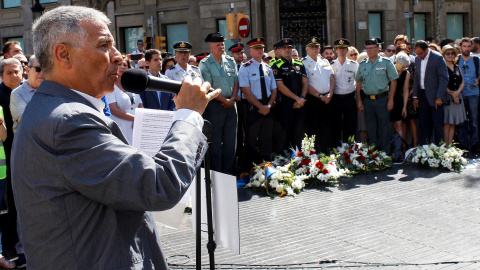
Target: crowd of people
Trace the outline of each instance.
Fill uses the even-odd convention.
[[[280,154],[291,148],[299,147],[304,134],[316,136],[316,151],[327,152],[352,136],[357,140],[375,145],[398,160],[404,159],[404,151],[419,144],[444,142],[448,145],[455,141],[462,148],[475,152],[480,151],[478,135],[478,55],[480,51],[480,38],[464,38],[455,45],[453,40],[445,39],[437,45],[434,38],[410,44],[407,35],[398,35],[391,45],[386,45],[378,38],[366,40],[364,48],[358,49],[352,46],[349,40],[342,38],[338,39],[331,45],[321,46],[319,37],[312,37],[307,40],[305,57],[301,57],[294,47],[294,41],[288,38],[277,41],[270,52],[265,52],[265,39],[261,37],[255,38],[245,44],[237,43],[226,49],[223,35],[213,32],[204,39],[209,45],[210,51],[191,56],[192,45],[184,40],[174,44],[174,55],[153,50],[145,50],[143,40],[137,40],[137,49],[130,55],[141,55],[142,59],[131,62],[138,68],[146,69],[151,75],[180,81],[187,75],[207,81],[215,88],[222,88],[222,94],[209,104],[204,116],[213,126],[211,149],[212,169],[226,173],[234,173],[235,169],[249,170],[253,164],[272,159],[272,154]],[[149,92],[140,95],[145,108],[174,110],[172,94]],[[251,57],[247,62],[246,49]]]
[[[173,94],[151,91],[139,95],[126,92],[120,83],[123,72],[130,68],[144,69],[151,76],[181,81],[188,75],[193,79],[199,78],[222,92],[206,107],[203,117],[212,123],[212,141],[210,146],[211,166],[213,170],[233,174],[236,166],[247,172],[256,163],[271,159],[272,154],[299,147],[305,134],[316,136],[316,151],[327,152],[352,136],[359,140],[373,144],[399,160],[404,159],[402,149],[432,142],[438,144],[443,141],[447,144],[457,141],[460,147],[475,152],[480,152],[478,123],[479,107],[479,70],[480,38],[463,38],[456,45],[453,40],[445,39],[437,45],[433,39],[410,44],[406,35],[398,35],[390,46],[377,38],[365,40],[364,48],[354,48],[346,38],[337,39],[332,45],[322,46],[318,37],[311,37],[307,40],[305,57],[301,57],[294,48],[294,40],[286,38],[274,43],[272,51],[265,53],[265,39],[259,36],[245,43],[237,43],[228,48],[231,56],[227,55],[223,35],[212,32],[205,39],[211,51],[191,56],[192,45],[184,40],[174,43],[174,54],[163,53],[155,49],[145,50],[143,40],[137,40],[137,48],[133,53],[121,55],[113,93],[103,96],[103,113],[117,123],[128,143],[132,144],[132,131],[136,108],[176,110]],[[0,216],[3,233],[0,245],[0,267],[11,268],[26,266],[21,232],[18,228],[10,182],[9,164],[13,138],[21,121],[23,112],[44,79],[45,67],[40,65],[36,55],[25,56],[18,42],[10,41],[3,45],[3,56],[0,62],[0,105],[3,112],[0,121],[0,137],[4,145],[0,149],[0,190],[0,200],[4,202],[4,194],[8,194],[9,212]],[[396,140],[401,140],[401,150],[397,145]],[[7,252],[2,256],[2,243]],[[246,49],[251,58],[247,60]]]

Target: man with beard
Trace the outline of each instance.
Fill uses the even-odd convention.
[[[461,56],[458,61],[458,64],[464,78],[465,86],[462,92],[465,110],[467,114],[467,121],[461,124],[459,130],[459,138],[462,145],[469,150],[476,152],[480,152],[478,124],[479,88],[479,75],[478,65],[479,61],[478,57],[470,55],[472,44],[469,38],[462,38],[459,47],[461,51]]]
[[[334,51],[332,46],[331,45],[327,45],[321,50],[321,54],[323,58],[327,59],[330,64],[332,64],[334,59]]]

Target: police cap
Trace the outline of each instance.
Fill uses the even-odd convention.
[[[195,55],[196,61],[198,62],[210,54],[209,52],[205,52]]]
[[[218,33],[214,33],[208,34],[206,38],[205,37],[205,42],[224,42],[224,36],[217,32]]]
[[[173,46],[173,49],[176,51],[181,51],[190,52],[192,48],[192,45],[190,43],[182,41],[182,42],[175,43]]]
[[[311,38],[307,39],[307,43],[306,45],[307,47],[312,46],[320,46],[319,39],[316,37],[309,37]]]
[[[288,38],[285,38],[281,40],[276,43],[277,47],[278,48],[289,47],[293,47],[294,43],[292,39]]]
[[[373,39],[369,39],[365,41],[365,46],[372,45],[379,45],[384,43],[380,40],[382,39],[376,38],[371,38]]]
[[[336,40],[335,39],[334,46],[337,48],[348,48],[350,45],[351,44],[348,39],[341,38]]]
[[[248,44],[250,48],[264,48],[265,46],[265,39],[262,37],[257,37],[247,42],[247,46]]]
[[[239,43],[232,45],[228,50],[233,53],[234,52],[244,52],[244,44],[242,43]]]

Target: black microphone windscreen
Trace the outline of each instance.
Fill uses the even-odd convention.
[[[149,80],[147,72],[141,69],[127,69],[122,75],[121,82],[122,86],[126,91],[138,94],[144,93],[147,88]]]

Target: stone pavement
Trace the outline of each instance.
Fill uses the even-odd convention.
[[[237,255],[221,246],[217,247],[215,255],[217,269],[406,269],[480,269],[480,159],[476,157],[468,168],[460,173],[433,170],[409,165],[400,165],[379,173],[342,178],[338,186],[309,188],[295,197],[272,198],[243,189],[238,189],[241,255]],[[185,213],[179,230],[158,226],[164,250],[172,269],[195,269],[195,236],[192,230],[192,216]],[[208,269],[208,255],[205,239],[202,243],[202,264]]]

